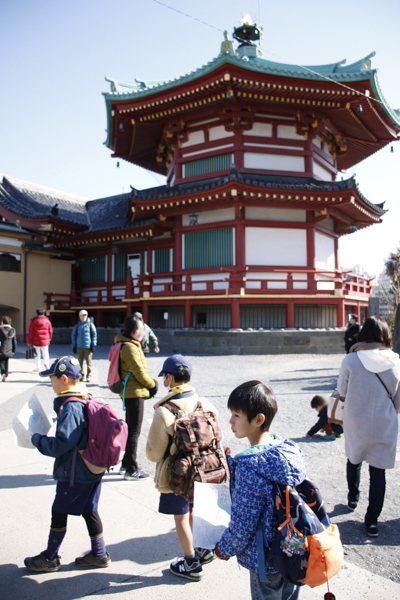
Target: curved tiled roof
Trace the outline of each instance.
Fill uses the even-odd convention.
[[[87,200],[81,197],[34,184],[14,178],[4,176],[0,184],[0,204],[9,211],[19,216],[32,219],[50,218],[63,222],[86,226],[88,225],[86,214],[86,204]],[[50,212],[57,205],[57,214]]]
[[[386,212],[381,204],[375,204],[366,199],[360,190],[354,176],[346,180],[340,181],[322,181],[311,178],[283,176],[279,176],[248,174],[240,174],[236,170],[232,169],[229,175],[223,176],[201,181],[183,184],[171,187],[163,186],[141,190],[132,190],[131,199],[142,201],[148,200],[152,201],[170,197],[175,197],[192,193],[203,192],[217,188],[229,182],[234,181],[255,187],[288,190],[300,190],[320,192],[334,192],[350,190],[354,190],[362,201],[373,210],[382,215]]]
[[[376,70],[370,69],[370,58],[375,55],[375,52],[360,60],[344,67],[346,60],[327,65],[307,66],[294,65],[266,60],[257,56],[250,57],[246,55],[240,56],[235,52],[231,54],[220,53],[218,57],[190,73],[170,80],[160,81],[142,81],[138,84],[130,84],[121,82],[109,77],[104,78],[111,83],[111,91],[103,94],[108,99],[126,99],[135,98],[171,88],[196,79],[215,70],[219,66],[226,63],[237,65],[252,71],[256,71],[280,76],[325,81],[327,77],[335,81],[346,82],[369,79],[374,76]]]
[[[87,212],[90,225],[88,230],[84,234],[96,231],[103,231],[114,229],[120,229],[128,226],[132,222],[129,220],[130,194],[128,193],[95,200],[87,202]]]

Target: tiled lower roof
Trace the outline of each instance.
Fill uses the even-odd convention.
[[[86,214],[86,204],[87,200],[81,197],[42,186],[37,185],[14,178],[3,176],[0,185],[0,204],[12,213],[25,218],[36,219],[51,217],[61,222],[69,223],[86,226],[88,225]],[[57,205],[57,214],[52,213],[52,209]]]
[[[322,181],[311,178],[297,177],[245,174],[239,173],[233,168],[228,175],[224,176],[216,177],[196,182],[187,183],[172,187],[162,186],[139,191],[134,189],[131,195],[132,199],[143,201],[147,200],[154,201],[154,200],[208,191],[222,186],[233,181],[254,187],[276,189],[313,191],[318,192],[339,192],[354,189],[362,201],[379,214],[383,214],[386,212],[381,204],[374,204],[365,198],[361,192],[354,177],[341,181],[329,182],[331,181]]]

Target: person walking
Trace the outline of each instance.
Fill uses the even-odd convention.
[[[344,401],[343,422],[347,462],[348,508],[352,513],[357,507],[360,496],[360,484],[361,468],[364,461],[368,463],[370,479],[368,507],[364,519],[364,523],[368,536],[378,537],[378,520],[383,508],[386,487],[385,470],[394,468],[395,464],[398,432],[398,421],[397,414],[400,410],[400,356],[390,350],[392,337],[390,329],[385,320],[374,316],[366,320],[358,336],[358,341],[343,360],[340,371],[337,389]]]
[[[124,322],[124,332],[115,336],[114,343],[122,343],[119,359],[120,374],[122,381],[130,373],[127,383],[125,396],[126,420],[128,427],[128,437],[125,452],[119,473],[128,481],[142,481],[150,476],[139,467],[137,459],[138,440],[140,435],[144,412],[144,400],[148,399],[156,394],[158,388],[158,384],[155,379],[149,376],[147,368],[147,362],[141,347],[141,340],[144,334],[144,326],[141,319],[131,316],[127,316]],[[123,398],[123,391],[119,395]]]
[[[138,312],[134,312],[133,316],[140,319],[143,323],[144,327],[144,333],[145,333],[141,342],[142,349],[144,354],[150,354],[150,342],[153,346],[155,354],[160,352],[158,344],[158,340],[156,336],[150,326],[145,323],[143,319],[142,313]]]
[[[17,346],[15,329],[11,325],[12,321],[10,316],[3,316],[1,320],[0,331],[0,363],[1,381],[5,381],[9,373],[8,365],[9,363],[9,359],[16,351]]]
[[[47,316],[45,315],[45,311],[42,307],[36,310],[37,316],[31,319],[28,331],[27,342],[28,346],[34,346],[36,353],[36,367],[35,371],[41,371],[41,359],[43,360],[44,366],[47,370],[50,364],[49,353],[49,345],[53,335],[53,331],[51,323]]]
[[[76,354],[81,368],[80,375],[82,381],[84,378],[83,364],[86,359],[86,381],[89,382],[91,378],[93,351],[97,344],[97,331],[95,326],[88,318],[88,312],[82,309],[79,313],[79,319],[77,324],[73,327],[72,334],[72,345],[74,354]]]
[[[348,354],[351,348],[357,341],[357,337],[361,329],[361,327],[358,322],[358,316],[355,314],[349,314],[349,321],[344,337],[346,353]]]

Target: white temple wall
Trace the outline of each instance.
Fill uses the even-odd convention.
[[[306,229],[300,229],[272,228],[252,227],[250,228],[245,228],[245,261],[247,265],[258,265],[262,266],[271,265],[292,266],[307,267],[307,250]]]

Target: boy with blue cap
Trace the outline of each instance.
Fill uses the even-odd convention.
[[[76,558],[75,563],[81,567],[107,567],[111,561],[109,553],[105,549],[102,523],[97,510],[101,489],[101,480],[103,473],[94,474],[87,468],[79,452],[74,452],[75,447],[82,451],[86,446],[88,439],[88,422],[86,406],[82,402],[76,401],[65,402],[71,397],[84,399],[88,397],[86,387],[79,382],[80,374],[80,364],[74,356],[65,356],[55,360],[50,369],[40,372],[40,376],[45,377],[49,376],[52,387],[56,395],[53,406],[58,418],[55,436],[51,437],[39,434],[33,434],[32,443],[43,455],[55,457],[53,476],[57,483],[56,494],[52,509],[51,525],[47,548],[37,556],[25,558],[24,564],[29,570],[37,572],[54,572],[60,569],[60,559],[58,552],[66,533],[68,515],[81,515],[85,519],[92,545],[91,552],[82,557]],[[71,478],[71,470],[75,475]]]
[[[189,359],[179,354],[175,354],[166,359],[158,376],[163,378],[164,387],[169,388],[168,394],[160,401],[154,405],[155,411],[147,440],[146,453],[149,460],[157,463],[154,481],[157,489],[161,492],[159,507],[159,513],[174,515],[177,534],[184,556],[172,562],[169,569],[174,575],[195,581],[199,581],[203,575],[202,565],[209,563],[215,558],[214,552],[205,549],[193,547],[192,524],[192,506],[183,496],[179,496],[173,493],[170,487],[171,472],[169,466],[169,459],[177,450],[174,438],[174,427],[176,419],[195,412],[200,402],[202,410],[217,413],[215,408],[206,398],[200,398],[193,387],[189,384],[192,373],[192,366]],[[173,412],[165,406],[166,403],[175,405]]]

